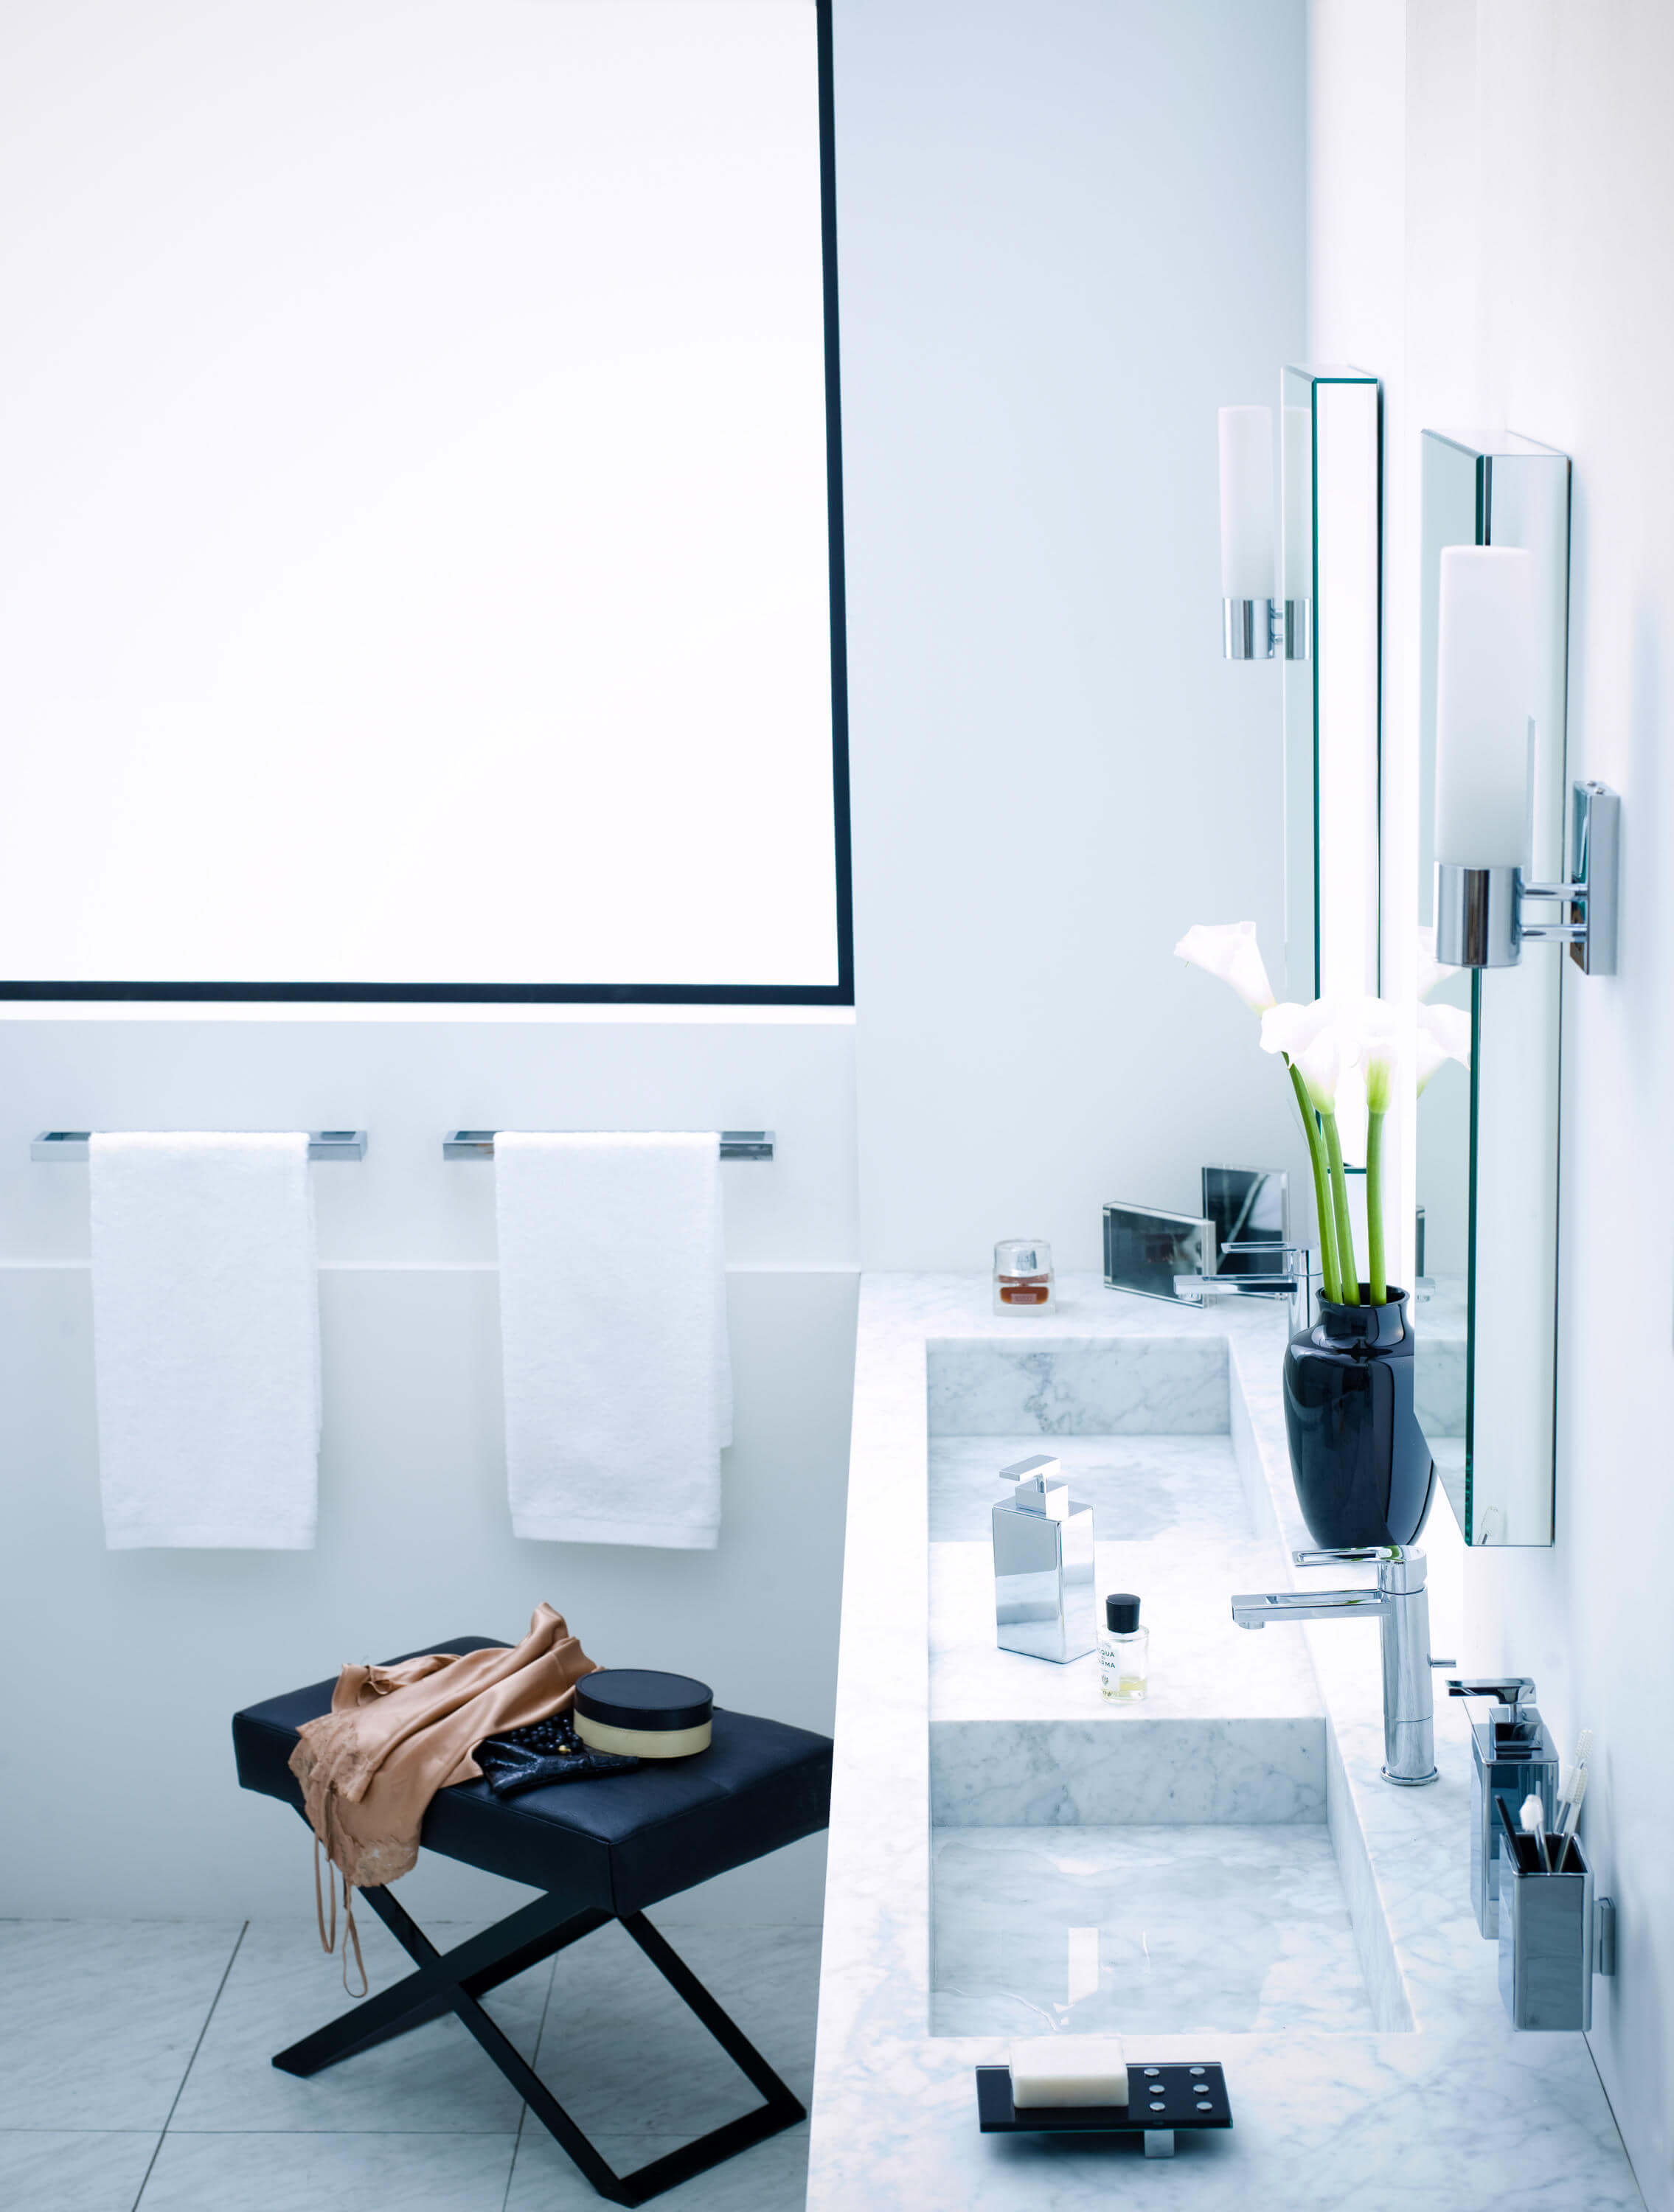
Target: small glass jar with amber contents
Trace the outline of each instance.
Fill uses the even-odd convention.
[[[994,1310],[1000,1315],[1043,1314],[1053,1310],[1056,1302],[1050,1244],[1038,1240],[1002,1240],[995,1246],[994,1273]]]

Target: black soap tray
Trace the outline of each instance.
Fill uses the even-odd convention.
[[[975,2069],[981,2133],[1154,2131],[1232,2128],[1233,2123],[1222,2068],[1219,2063],[1165,2063],[1129,2066],[1128,2105],[1026,2107],[1020,2113],[1013,2106],[1009,2068],[1004,2065],[980,2065]]]

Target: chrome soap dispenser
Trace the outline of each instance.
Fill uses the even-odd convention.
[[[1505,1853],[1498,1802],[1506,1802],[1513,1828],[1517,1829],[1521,1804],[1531,1793],[1541,1800],[1546,1828],[1555,1826],[1559,1776],[1559,1753],[1534,1703],[1537,1686],[1530,1677],[1448,1679],[1450,1697],[1492,1698],[1494,1708],[1488,1720],[1471,1723],[1474,1781],[1471,1844],[1471,1894],[1480,1930],[1484,1938],[1498,1938],[1501,1918],[1501,1877]]]
[[[1001,1470],[1001,1480],[1015,1484],[1015,1492],[992,1508],[997,1644],[1003,1650],[1067,1664],[1095,1649],[1093,1516],[1092,1506],[1073,1500],[1056,1458],[1038,1455]]]

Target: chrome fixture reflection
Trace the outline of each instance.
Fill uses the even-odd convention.
[[[1620,798],[1602,783],[1575,781],[1571,789],[1571,880],[1552,885],[1525,881],[1521,866],[1503,864],[1476,868],[1438,860],[1435,870],[1436,958],[1446,966],[1481,969],[1517,965],[1525,942],[1555,941],[1568,944],[1572,957],[1586,975],[1613,975],[1616,971]],[[1534,902],[1556,902],[1568,908],[1567,921],[1533,922],[1524,919],[1525,907]]]
[[[1206,1165],[1199,1171],[1202,1215],[1214,1233],[1208,1267],[1175,1276],[1172,1294],[1186,1304],[1201,1305],[1240,1296],[1289,1300],[1291,1331],[1308,1328],[1314,1316],[1313,1297],[1318,1283],[1312,1250],[1290,1241],[1288,1177],[1285,1172]]]
[[[1291,1332],[1306,1329],[1312,1321],[1318,1279],[1310,1247],[1244,1242],[1223,1247],[1223,1271],[1215,1275],[1182,1274],[1173,1277],[1173,1293],[1180,1302],[1195,1307],[1238,1297],[1260,1297],[1287,1301]],[[1232,1274],[1223,1272],[1227,1256],[1240,1257],[1244,1265],[1262,1267],[1265,1271]]]
[[[1430,1668],[1458,1662],[1430,1656],[1425,1554],[1415,1547],[1388,1546],[1300,1551],[1292,1555],[1297,1567],[1354,1562],[1376,1562],[1377,1586],[1317,1593],[1296,1592],[1233,1595],[1232,1617],[1243,1629],[1259,1630],[1272,1622],[1376,1618],[1380,1625],[1385,1723],[1385,1779],[1400,1786],[1421,1786],[1438,1779],[1434,1753],[1434,1706]]]
[[[1201,1171],[1202,1214],[1193,1217],[1158,1209],[1111,1203],[1103,1209],[1105,1285],[1198,1307],[1231,1298],[1259,1297],[1289,1301],[1292,1331],[1310,1325],[1318,1278],[1313,1250],[1290,1242],[1288,1178],[1283,1171],[1205,1166]]]

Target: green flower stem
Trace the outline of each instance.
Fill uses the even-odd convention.
[[[1328,1173],[1318,1117],[1300,1070],[1287,1060],[1310,1153],[1320,1243],[1322,1288],[1328,1301],[1340,1303],[1334,1219],[1328,1194]]]
[[[1387,1292],[1381,1186],[1381,1144],[1384,1114],[1373,1111],[1368,1116],[1367,1157],[1367,1186],[1368,1241],[1368,1277],[1371,1303],[1376,1307],[1387,1304]]]
[[[1336,1231],[1340,1302],[1353,1307],[1360,1303],[1358,1272],[1354,1256],[1340,1137],[1335,1113],[1324,1113],[1322,1117],[1330,1171]]]

